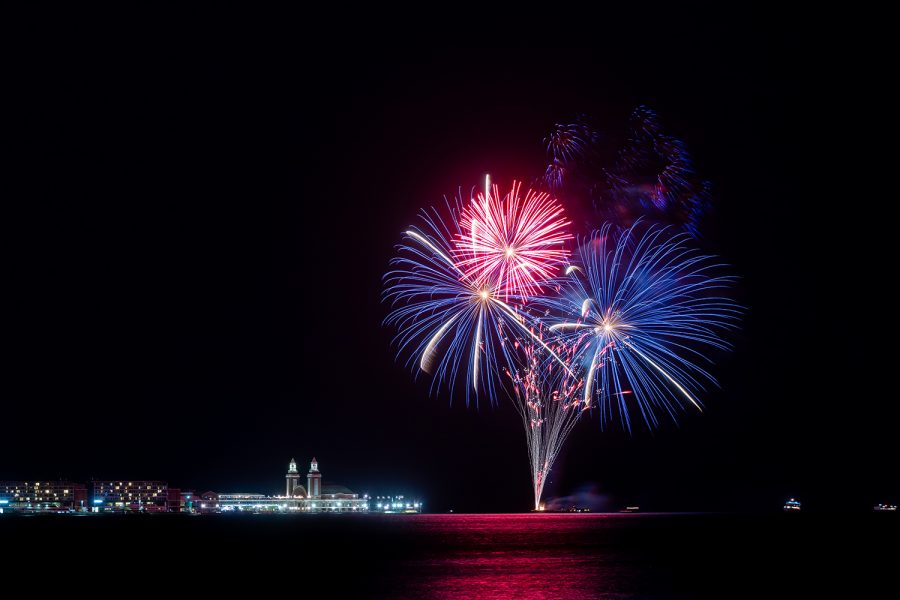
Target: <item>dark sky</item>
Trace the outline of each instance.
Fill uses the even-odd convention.
[[[892,422],[877,378],[852,375],[867,344],[854,341],[840,314],[853,299],[844,275],[830,271],[834,246],[854,243],[825,225],[822,193],[814,184],[828,179],[803,78],[808,58],[788,27],[775,28],[763,19],[742,15],[718,20],[646,23],[599,35],[595,47],[577,49],[427,50],[380,51],[270,50],[254,44],[151,45],[138,52],[50,52],[16,75],[15,109],[4,116],[10,152],[4,325],[5,361],[0,478],[162,478],[185,488],[279,493],[288,460],[318,458],[326,479],[369,493],[399,492],[422,496],[433,510],[520,510],[530,506],[530,485],[520,424],[510,406],[471,408],[427,395],[428,386],[395,362],[380,296],[382,275],[402,231],[419,209],[480,181],[487,171],[500,183],[539,174],[543,159],[541,139],[553,123],[586,111],[616,130],[637,104],[648,104],[687,143],[702,174],[714,182],[716,206],[705,243],[733,264],[748,313],[734,353],[723,357],[717,371],[723,391],[708,395],[706,413],[630,437],[585,421],[576,428],[550,482],[550,496],[594,484],[618,503],[635,502],[654,508],[777,508],[787,495],[798,495],[812,508],[863,507],[898,496]]]

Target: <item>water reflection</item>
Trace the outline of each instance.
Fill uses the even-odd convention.
[[[527,515],[420,515],[412,524],[431,542],[421,548],[420,556],[405,560],[395,575],[395,598],[567,598],[638,598],[650,590],[664,588],[661,572],[642,578],[642,561],[621,540],[626,520],[632,528],[635,521],[626,516],[608,515],[531,514]]]

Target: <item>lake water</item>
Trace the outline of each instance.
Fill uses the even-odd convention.
[[[784,598],[830,597],[842,588],[852,597],[897,597],[899,519],[893,513],[834,516],[805,514],[750,516],[701,514],[528,514],[520,515],[272,515],[0,516],[0,570],[15,574],[17,563],[44,566],[71,586],[113,583],[160,591],[162,595],[234,592],[245,587],[261,597],[316,598],[566,598]]]

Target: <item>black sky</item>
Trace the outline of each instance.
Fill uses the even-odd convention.
[[[137,52],[50,53],[22,66],[14,87],[16,110],[6,113],[8,182],[5,360],[0,478],[163,478],[183,488],[280,492],[288,459],[318,458],[326,478],[372,494],[393,491],[423,496],[433,510],[517,510],[529,507],[530,487],[520,424],[510,406],[471,408],[427,395],[428,386],[395,362],[380,300],[381,277],[401,233],[421,208],[479,182],[487,171],[500,183],[539,174],[543,158],[541,139],[552,123],[586,111],[616,130],[638,104],[650,105],[693,152],[699,171],[714,183],[715,210],[706,244],[733,264],[748,313],[734,352],[720,361],[721,392],[710,394],[705,414],[630,437],[585,421],[576,429],[550,483],[551,496],[593,483],[619,501],[659,508],[772,508],[791,494],[825,510],[899,499],[892,454],[893,423],[880,408],[879,379],[852,374],[866,348],[834,321],[847,299],[846,281],[830,270],[832,252],[853,242],[825,225],[826,198],[815,184],[827,178],[804,80],[807,54],[789,29],[743,15],[719,20],[651,23],[601,37],[594,47],[578,49],[427,50],[335,52],[318,49],[271,51],[252,44],[238,48],[152,46]]]

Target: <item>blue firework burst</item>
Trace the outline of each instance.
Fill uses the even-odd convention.
[[[743,310],[726,294],[735,281],[714,258],[691,250],[688,233],[672,235],[670,228],[650,226],[640,233],[641,223],[622,231],[606,225],[581,242],[576,260],[568,269],[559,298],[544,297],[549,313],[559,319],[551,327],[573,350],[575,368],[583,369],[585,380],[582,402],[585,408],[599,409],[603,425],[617,417],[629,432],[632,428],[632,414],[636,412],[648,427],[658,426],[658,414],[666,414],[675,419],[686,407],[702,408],[701,393],[716,380],[705,366],[711,362],[706,352],[730,348],[723,334],[735,328]]]

